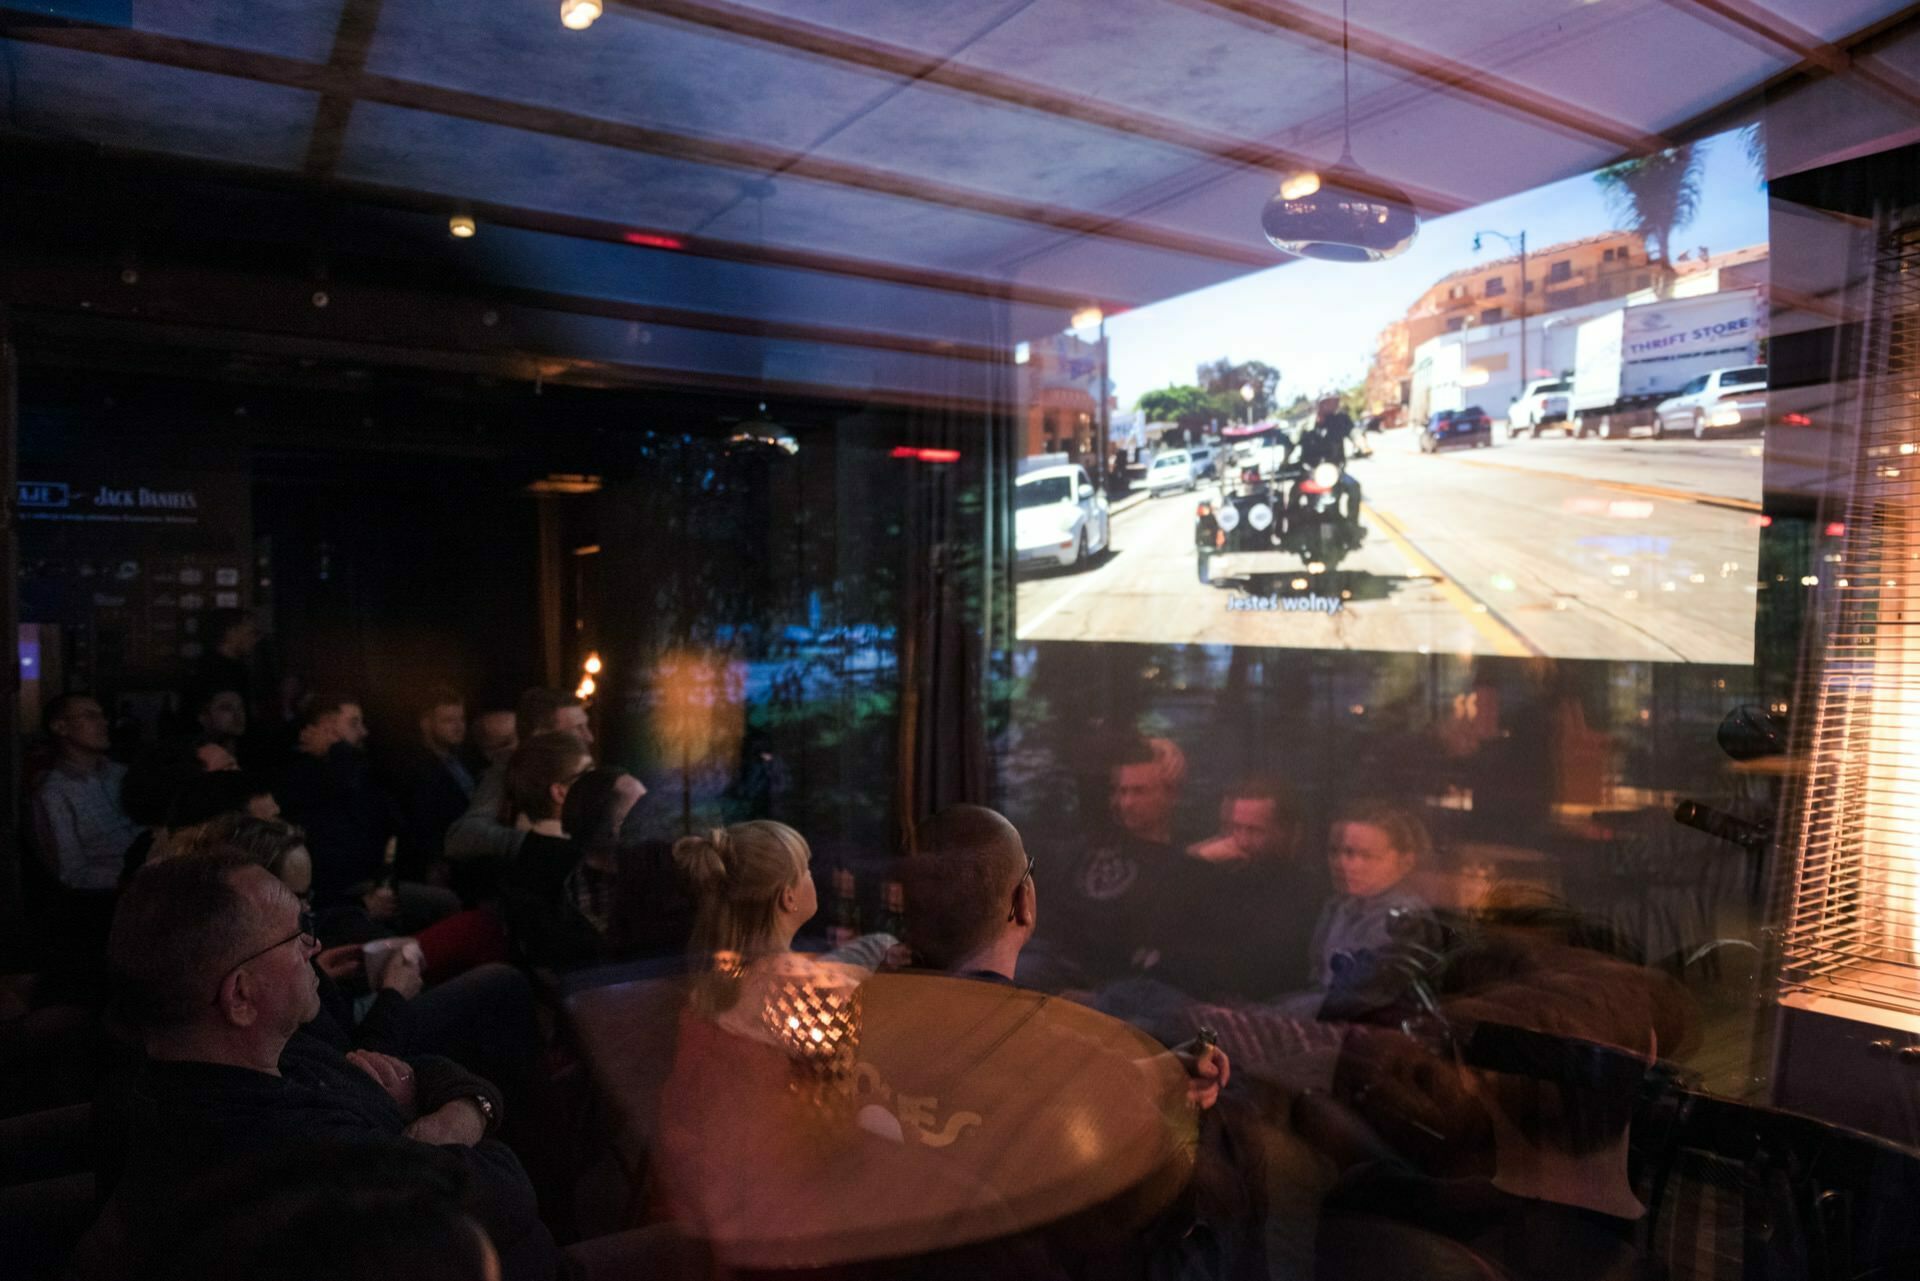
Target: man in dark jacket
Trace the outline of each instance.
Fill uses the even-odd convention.
[[[363,747],[368,735],[359,703],[345,698],[316,698],[301,715],[295,756],[276,792],[286,816],[306,830],[314,867],[313,902],[323,911],[358,898],[384,871],[386,841],[393,831],[391,810],[371,779]]]
[[[320,1011],[311,919],[289,889],[245,854],[224,850],[172,859],[144,868],[131,882],[117,911],[108,955],[128,1014],[141,1033],[146,1060],[118,1106],[127,1126],[124,1174],[97,1233],[119,1238],[129,1264],[166,1247],[176,1211],[198,1178],[242,1160],[325,1141],[369,1144],[369,1162],[392,1145],[419,1145],[459,1172],[473,1190],[473,1213],[489,1233],[507,1278],[553,1278],[559,1265],[556,1246],[537,1214],[533,1189],[513,1152],[491,1137],[503,1108],[494,1086],[441,1058],[400,1059],[359,1051],[347,1056],[301,1029]]]
[[[395,791],[402,813],[396,864],[400,876],[415,880],[426,880],[429,869],[442,858],[447,830],[468,811],[476,785],[476,776],[462,755],[468,729],[464,701],[458,692],[443,685],[429,689],[418,710],[419,745],[410,751],[395,772]]]

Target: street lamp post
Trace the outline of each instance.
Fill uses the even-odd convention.
[[[1252,423],[1252,404],[1256,394],[1255,389],[1251,383],[1246,383],[1240,388],[1240,393],[1247,406],[1247,424],[1250,429]]]
[[[1474,234],[1473,248],[1476,252],[1480,251],[1482,238],[1489,235],[1497,237],[1518,250],[1520,287],[1519,295],[1520,349],[1519,353],[1520,375],[1520,391],[1524,392],[1530,377],[1530,367],[1528,359],[1527,324],[1528,283],[1527,274],[1527,235],[1523,229],[1516,237],[1497,231],[1479,231]]]
[[[1098,345],[1099,349],[1097,481],[1100,494],[1109,494],[1113,478],[1110,474],[1109,360],[1109,352],[1103,312],[1098,327]]]

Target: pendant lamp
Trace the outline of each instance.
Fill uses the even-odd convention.
[[[1409,248],[1418,233],[1419,219],[1410,197],[1397,187],[1364,171],[1351,153],[1350,63],[1347,0],[1343,0],[1343,149],[1335,166],[1324,172],[1304,172],[1289,176],[1261,211],[1262,230],[1274,246],[1294,255],[1334,262],[1378,262],[1395,257]]]

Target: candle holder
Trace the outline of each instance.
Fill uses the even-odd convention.
[[[762,1009],[762,1022],[793,1063],[792,1089],[824,1108],[851,1099],[853,1070],[860,1040],[862,1005],[859,987],[823,976],[783,976],[773,981]]]

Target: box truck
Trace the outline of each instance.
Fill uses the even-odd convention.
[[[1578,327],[1569,411],[1574,436],[1624,437],[1641,428],[1661,434],[1653,408],[1698,375],[1726,366],[1756,364],[1764,314],[1758,290],[1750,288],[1624,307],[1587,321]]]

